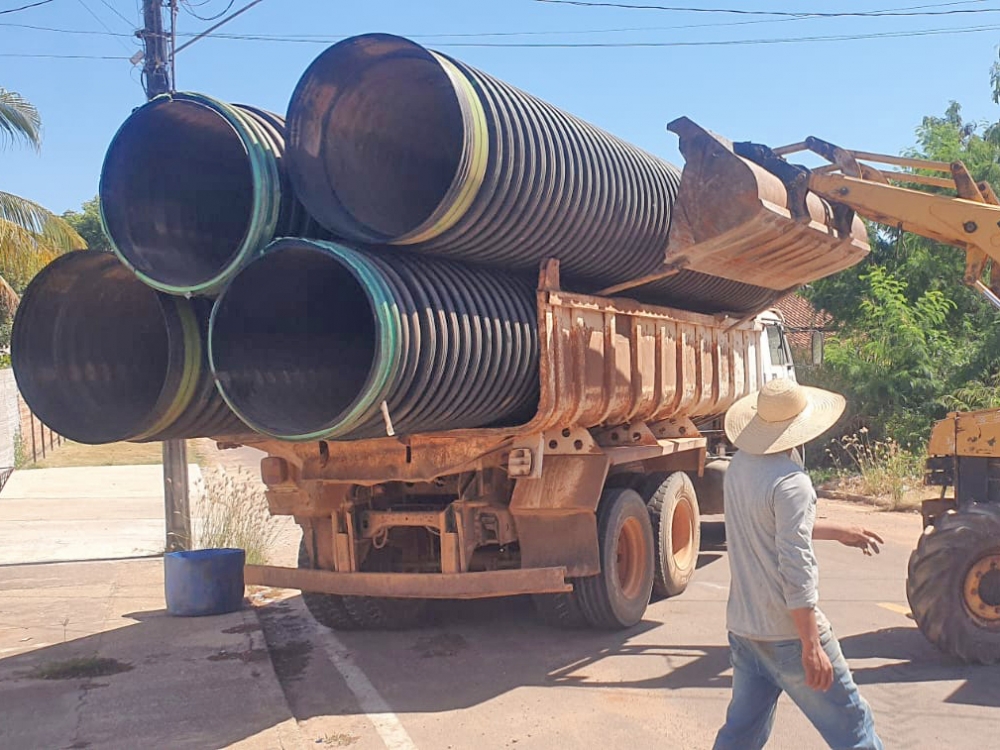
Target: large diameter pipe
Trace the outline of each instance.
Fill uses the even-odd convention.
[[[313,216],[335,234],[358,242],[407,246],[413,250],[518,269],[533,269],[547,257],[559,257],[564,275],[595,284],[611,284],[650,274],[664,259],[671,212],[681,176],[677,168],[551,105],[456,60],[396,36],[375,34],[349,38],[327,49],[310,66],[295,88],[287,114],[289,171],[297,194]]]
[[[397,252],[361,251],[326,242],[285,239],[276,241],[233,280],[214,305],[210,333],[210,356],[221,392],[235,412],[256,431],[286,440],[348,439],[519,423],[530,419],[537,405],[539,381],[536,303],[532,285],[507,274]]]
[[[119,258],[150,286],[167,293],[214,295],[246,263],[277,235],[316,236],[317,227],[293,195],[283,164],[284,148],[284,118],[254,107],[230,104],[196,93],[177,93],[158,97],[134,111],[117,132],[107,152],[100,180],[101,211],[106,231]]]
[[[44,268],[25,289],[14,320],[11,348],[12,366],[20,391],[31,410],[55,432],[80,443],[97,444],[124,441],[148,441],[248,434],[248,428],[232,413],[215,388],[204,345],[211,302],[160,294],[142,283],[110,253],[83,251],[61,256]]]

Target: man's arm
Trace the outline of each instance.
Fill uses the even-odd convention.
[[[813,529],[815,514],[815,493],[807,476],[803,473],[796,473],[781,480],[773,487],[773,500],[778,567],[785,602],[794,621],[802,646],[802,662],[807,684],[815,690],[827,690],[832,682],[832,666],[821,645],[815,610],[818,599],[818,568],[812,545]]]
[[[817,540],[828,540],[837,541],[846,546],[857,547],[866,555],[880,554],[879,544],[884,544],[884,540],[876,533],[862,527],[846,525],[828,521],[816,521],[813,528],[812,539]]]
[[[833,680],[833,668],[828,656],[822,647],[814,608],[810,607],[789,610],[793,618],[803,649],[802,659],[807,685],[811,688],[818,691],[826,691],[831,687]]]

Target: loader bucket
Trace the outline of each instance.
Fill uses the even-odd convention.
[[[679,147],[686,160],[669,236],[665,262],[670,267],[777,292],[791,291],[803,285],[854,265],[866,256],[869,250],[866,228],[861,219],[852,215],[838,230],[831,205],[807,191],[808,171],[783,164],[776,165],[781,177],[736,154],[733,143],[702,128],[686,117],[671,122],[667,128],[679,136]]]

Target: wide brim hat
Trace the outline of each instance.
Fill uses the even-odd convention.
[[[846,402],[843,396],[822,389],[801,385],[790,379],[775,379],[766,383],[762,389],[739,400],[730,407],[725,416],[725,433],[735,447],[753,454],[764,455],[786,451],[813,440],[833,426],[844,411]]]

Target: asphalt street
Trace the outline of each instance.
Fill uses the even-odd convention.
[[[642,624],[624,633],[558,631],[537,623],[529,601],[518,599],[439,604],[431,627],[407,632],[333,632],[313,622],[296,594],[268,602],[258,609],[275,668],[292,713],[307,736],[325,738],[327,744],[357,748],[629,748],[709,748],[724,715],[731,685],[724,615],[729,574],[721,523],[706,523],[699,569],[691,587],[680,597],[652,603]],[[833,624],[863,692],[874,708],[878,731],[889,748],[990,747],[1000,719],[1000,668],[961,665],[941,655],[923,638],[908,615],[904,585],[907,558],[920,531],[919,515],[872,512],[862,506],[821,500],[820,515],[873,528],[887,540],[881,555],[870,558],[834,542],[816,543],[821,565],[821,605]],[[782,698],[770,748],[823,748],[819,735],[786,698]]]

